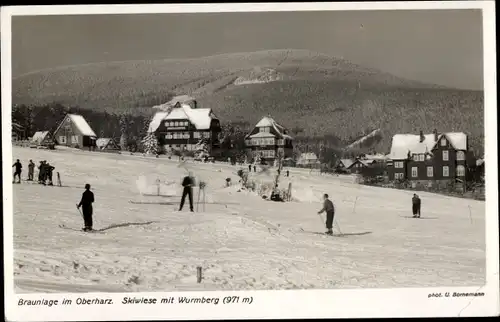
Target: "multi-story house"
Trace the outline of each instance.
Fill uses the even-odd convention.
[[[200,108],[194,98],[183,95],[177,97],[161,106],[154,107],[161,110],[155,114],[155,115],[149,126],[148,132],[153,133],[157,136],[158,140],[164,151],[170,152],[174,150],[181,151],[194,151],[202,138],[208,144],[207,149],[209,154],[219,143],[218,135],[221,131],[220,122],[216,116],[210,108]]]
[[[245,143],[247,151],[251,153],[254,158],[258,158],[267,163],[273,163],[281,154],[285,159],[293,156],[293,138],[287,134],[287,130],[270,117],[263,117],[256,125],[253,129],[245,138]]]
[[[466,178],[467,165],[466,156],[468,152],[468,143],[466,134],[461,132],[438,133],[435,129],[432,134],[424,134],[421,130],[420,135],[406,134],[398,134],[393,136],[391,150],[389,155],[388,172],[390,180],[411,180],[413,185],[422,184],[431,185],[435,183],[439,185],[457,181],[464,182]]]

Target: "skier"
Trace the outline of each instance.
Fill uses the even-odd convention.
[[[35,165],[31,159],[29,162],[28,168],[29,170],[28,177],[28,181],[33,181],[34,173],[34,169]]]
[[[250,173],[252,168],[251,164],[250,163],[248,166],[249,170]]]
[[[421,202],[421,200],[417,194],[414,194],[412,200],[412,206],[413,218],[420,218]]]
[[[45,168],[46,170],[46,175],[48,179],[49,182],[48,185],[53,186],[52,175],[53,177],[53,170],[56,168],[48,163],[47,163]]]
[[[286,176],[289,177],[289,170],[286,171]]]
[[[189,197],[190,209],[191,212],[194,212],[193,201],[193,193],[192,188],[194,185],[194,181],[192,172],[189,172],[188,176],[184,177],[183,182],[182,180],[183,191],[179,211],[182,211],[185,201],[186,195]]]
[[[82,195],[81,201],[80,202],[77,206],[78,210],[81,206],[82,208],[84,222],[84,226],[83,231],[91,231],[93,226],[92,217],[93,212],[92,203],[95,201],[93,192],[90,191],[90,184],[86,184],[85,186],[85,190]]]
[[[40,184],[45,184],[45,176],[46,170],[45,172],[46,167],[45,162],[47,161],[40,161],[40,164],[38,168],[39,169],[39,173],[38,180]]]
[[[323,206],[323,208],[317,213],[320,214],[326,211],[326,226],[327,230],[326,234],[332,235],[333,233],[332,229],[334,217],[334,212],[335,212],[333,203],[329,198],[328,194],[325,193],[323,197],[324,201]]]
[[[256,166],[255,165],[253,166],[254,172],[256,172]]]
[[[17,160],[13,165],[12,167],[15,167],[14,177],[13,179],[13,183],[15,183],[16,175],[18,178],[18,183],[21,183],[21,176],[22,168],[22,164],[21,164],[19,159],[17,159]]]

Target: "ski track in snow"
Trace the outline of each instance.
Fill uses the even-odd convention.
[[[176,161],[113,154],[66,151],[48,151],[14,147],[13,156],[24,164],[29,160],[48,160],[60,173],[64,187],[52,187],[24,182],[14,185],[14,275],[17,292],[97,292],[219,290],[335,288],[378,288],[482,285],[485,281],[485,202],[449,197],[421,192],[423,217],[432,217],[436,220],[408,219],[413,192],[356,185],[350,177],[310,174],[308,170],[290,169],[291,178],[281,178],[282,187],[293,182],[293,194],[300,202],[283,203],[267,201],[247,191],[238,192],[236,186],[224,188],[225,178],[231,177],[233,182],[239,182],[235,173],[240,166],[187,163],[186,167],[194,171],[196,176],[207,182],[205,211],[190,213],[188,203],[182,212],[177,212],[181,189],[179,184],[185,172]],[[78,229],[83,225],[81,216],[75,206],[79,201],[85,183],[90,183],[95,194],[94,227],[104,232],[91,234],[58,228],[59,224]],[[307,233],[324,231],[324,217],[317,216],[323,192],[329,193],[336,206],[336,219],[346,236],[338,238]],[[160,192],[166,196],[146,196],[139,193],[137,182],[139,176],[178,184],[163,185]],[[196,266],[203,266],[203,282],[196,283]],[[258,179],[271,182],[272,178],[260,173]],[[156,194],[156,186],[152,185],[149,193]],[[198,189],[194,189],[194,202],[198,197]]]

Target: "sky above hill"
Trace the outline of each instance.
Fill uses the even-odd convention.
[[[32,71],[66,65],[72,65],[106,61],[137,60],[149,60],[171,58],[193,58],[225,53],[254,51],[270,49],[306,49],[350,60],[354,63],[388,72],[405,78],[463,89],[483,89],[483,63],[482,16],[480,10],[423,10],[419,11],[354,11],[229,13],[122,15],[38,16],[12,17],[12,65],[14,77]]]

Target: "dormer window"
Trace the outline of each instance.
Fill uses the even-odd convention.
[[[270,132],[270,128],[268,127],[260,127],[259,130],[259,132],[264,133],[268,133]]]
[[[440,143],[442,147],[446,146],[447,141],[446,140],[444,137],[440,140]]]

